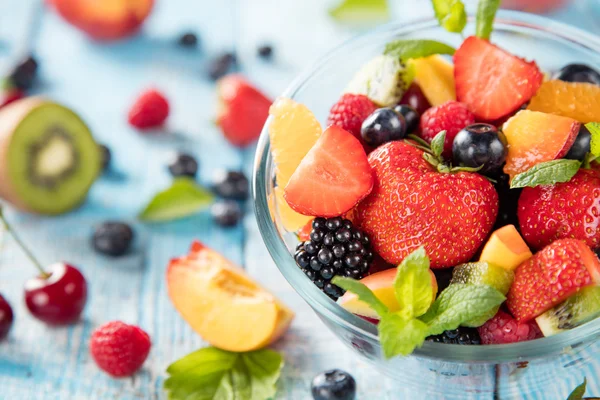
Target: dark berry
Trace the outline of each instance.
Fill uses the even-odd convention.
[[[322,241],[324,237],[324,232],[320,230],[312,230],[309,235],[311,239],[311,241],[317,243]]]
[[[311,254],[316,254],[319,248],[316,244],[309,240],[309,241],[304,242],[304,247],[307,253],[313,255]]]
[[[381,108],[376,110],[363,121],[361,128],[361,136],[365,143],[373,147],[376,147],[388,142],[402,139],[406,136],[407,130],[407,124],[403,116],[399,113],[390,108]]]
[[[239,171],[218,170],[213,176],[212,186],[214,191],[218,196],[229,199],[246,200],[249,194],[249,183],[247,178],[243,172]]]
[[[324,267],[326,268],[322,268],[320,272],[322,278],[326,280],[329,279],[331,279],[334,275],[335,271],[333,267]]]
[[[563,158],[583,161],[586,155],[586,154],[590,152],[591,139],[591,135],[588,129],[582,124],[579,131],[578,135],[575,140],[567,155]]]
[[[231,227],[237,225],[241,219],[243,215],[242,210],[240,206],[236,201],[228,200],[222,200],[214,203],[211,207],[211,214],[215,222],[219,225],[225,227]]]
[[[134,231],[129,225],[121,222],[107,221],[97,227],[93,235],[92,243],[95,250],[103,254],[114,256],[120,256],[125,254],[129,249],[134,237]]]
[[[198,169],[198,163],[194,157],[188,154],[184,153],[178,153],[170,163],[168,168],[172,176],[176,177],[185,176],[194,178],[196,176]]]
[[[344,263],[348,266],[352,268],[356,267],[362,260],[362,258],[359,254],[353,253],[351,253],[344,257]]]
[[[179,39],[179,44],[184,47],[196,47],[198,44],[198,38],[196,34],[190,32],[183,34]]]
[[[494,186],[498,194],[499,206],[498,215],[493,230],[498,229],[506,225],[512,224],[519,230],[519,225],[517,215],[518,202],[522,189],[510,189],[510,179],[508,175],[504,174],[499,175],[494,177],[495,181]]]
[[[478,331],[474,328],[459,327],[458,329],[446,331],[442,334],[428,337],[427,340],[433,342],[449,344],[470,345],[481,345],[481,340]]]
[[[337,258],[333,260],[332,266],[336,272],[342,270],[340,269],[344,268],[344,264],[342,260]]]
[[[314,270],[310,269],[306,269],[305,272],[306,276],[310,279],[314,281],[316,277],[316,274]]]
[[[16,65],[8,77],[9,82],[15,87],[22,90],[27,90],[32,88],[37,77],[38,63],[33,56],[30,56],[20,63]]]
[[[304,250],[299,250],[295,255],[295,260],[298,266],[302,268],[304,268],[308,267],[310,259],[310,257],[306,251]]]
[[[498,131],[496,127],[492,125],[481,123],[477,123],[468,126],[459,132],[454,139],[452,150],[454,163],[463,166],[476,168],[482,166],[480,172],[484,174],[497,171],[502,167],[506,159],[507,153],[507,142],[503,133]]]
[[[569,64],[564,67],[559,71],[555,74],[554,79],[556,79],[568,82],[582,82],[600,85],[600,73],[596,70],[587,65],[583,64]]]
[[[344,255],[346,251],[344,246],[340,244],[337,244],[332,247],[332,248],[334,255],[337,258],[342,258]]]
[[[312,222],[312,228],[315,229],[319,230],[330,229],[326,227],[326,222],[325,218],[320,217],[316,217]]]
[[[414,109],[421,115],[428,109],[431,108],[431,105],[426,97],[422,91],[419,85],[413,82],[408,88],[401,99],[399,103],[402,104],[406,104],[410,106]]]
[[[311,391],[314,400],[354,400],[356,397],[356,383],[353,377],[345,371],[336,369],[322,372],[314,378],[311,385]]]
[[[12,326],[14,318],[13,312],[11,307],[9,303],[5,299],[1,294],[0,297],[0,341],[5,338],[6,338]]]
[[[271,59],[273,55],[273,48],[272,46],[268,44],[264,44],[264,45],[259,46],[257,50],[259,56],[264,59]]]
[[[342,226],[342,218],[338,217],[327,219],[325,224],[328,230],[329,229],[330,231],[334,231],[338,229]]]
[[[296,249],[296,250],[300,250],[302,249],[303,251],[304,247],[304,243],[302,242],[301,242],[297,244]]]
[[[323,240],[323,244],[326,246],[332,246],[335,242],[335,237],[333,233],[329,232],[324,236]]]
[[[229,52],[218,56],[211,60],[209,64],[208,71],[208,75],[212,80],[216,80],[220,78],[228,73],[233,70],[237,63],[237,59],[235,54]]]
[[[415,133],[419,126],[420,120],[420,116],[418,112],[412,107],[404,104],[401,104],[394,107],[394,111],[398,112],[404,117],[406,124],[406,130],[407,134]]]
[[[336,232],[336,240],[341,243],[343,243],[347,242],[351,239],[352,235],[352,234],[349,230],[344,227],[343,227]]]
[[[342,222],[342,226],[346,229],[350,230],[352,233],[353,229],[353,225],[351,221],[347,219],[344,219]]]
[[[354,240],[350,242],[347,247],[349,252],[359,252],[362,250],[364,250],[363,246],[361,242],[357,240]]]
[[[328,248],[326,247],[322,247],[319,251],[317,256],[319,261],[321,264],[328,265],[332,260],[334,256],[333,252]]]
[[[316,286],[321,289],[323,288],[325,284],[325,280],[321,277],[315,277],[313,281]]]
[[[319,272],[323,265],[321,263],[318,258],[318,256],[312,256],[310,260],[310,267],[314,270]]]
[[[101,154],[101,159],[102,171],[107,170],[110,164],[112,157],[111,153],[109,148],[105,145],[100,144],[99,147]]]

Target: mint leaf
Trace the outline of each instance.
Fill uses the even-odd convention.
[[[423,247],[420,247],[405,258],[398,268],[398,272],[394,283],[395,293],[399,306],[399,314],[408,319],[418,317],[424,314],[431,305],[433,297],[432,279],[429,268],[430,264],[429,260]]]
[[[590,144],[591,149],[590,151],[594,157],[600,157],[600,122],[592,122],[585,124],[585,126],[591,134],[591,146]]]
[[[415,348],[420,347],[423,343],[427,335],[428,327],[425,323],[417,319],[406,319],[395,313],[390,313],[382,317],[378,325],[379,337],[385,357],[389,359],[395,356],[400,355],[405,356],[413,352]]]
[[[244,353],[235,353],[222,350],[212,347],[207,347],[194,352],[171,364],[167,369],[168,378],[164,381],[164,388],[168,393],[169,399],[175,400],[192,398],[196,400],[235,399],[262,400],[274,397],[276,390],[276,384],[283,366],[283,357],[276,352],[267,349]]]
[[[175,179],[170,187],[156,195],[139,215],[140,220],[153,222],[164,221],[168,221],[185,217],[192,215],[205,208],[213,201],[213,195],[190,178],[181,177]]]
[[[389,313],[386,305],[382,303],[367,286],[360,282],[354,279],[337,276],[333,278],[332,283],[340,287],[357,295],[358,299],[366,303],[381,317],[385,316]]]
[[[568,182],[577,172],[581,166],[581,162],[577,160],[559,159],[538,164],[526,171],[515,176],[510,183],[511,188],[533,187],[541,185],[548,185],[561,182]]]
[[[493,24],[496,13],[500,5],[501,0],[479,0],[477,9],[476,18],[476,36],[485,39],[489,39],[491,35],[493,28]]]
[[[447,330],[452,330],[457,328],[463,323],[475,320],[483,316],[492,309],[500,305],[505,300],[505,296],[495,289],[487,285],[459,284],[452,284],[440,294],[427,313],[420,318],[429,325],[429,330],[428,335],[435,335],[440,334]]]
[[[338,21],[349,23],[367,23],[384,21],[389,20],[390,14],[387,0],[343,0],[339,5],[329,10],[329,15]]]
[[[587,384],[587,380],[585,377],[583,383],[574,389],[567,399],[568,400],[582,400],[586,390]]]
[[[437,54],[444,54],[453,55],[455,51],[453,47],[438,41],[422,39],[409,39],[405,40],[397,40],[386,44],[384,51],[384,55],[391,55],[399,58],[406,62],[408,60],[414,58],[419,58]]]
[[[440,25],[449,32],[460,33],[464,28],[467,22],[467,16],[465,11],[465,7],[461,0],[432,0],[432,4],[434,9],[435,15]]]
[[[440,159],[442,153],[444,149],[445,138],[446,136],[446,130],[439,132],[433,139],[430,145],[433,154],[436,158]]]

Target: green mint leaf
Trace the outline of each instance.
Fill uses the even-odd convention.
[[[267,349],[244,353],[235,353],[222,350],[212,347],[207,347],[194,352],[171,364],[167,369],[168,378],[164,381],[164,387],[168,394],[169,399],[176,400],[193,398],[197,400],[236,399],[263,400],[274,397],[276,390],[276,383],[279,378],[283,364],[283,357],[278,353]]]
[[[139,215],[139,219],[150,222],[169,221],[189,216],[194,214],[207,207],[213,200],[213,195],[190,178],[181,177],[175,179],[170,187],[156,195]]]
[[[367,286],[360,282],[354,279],[337,276],[333,278],[332,283],[347,291],[349,291],[357,295],[358,299],[370,306],[381,318],[389,313],[387,306],[381,302]]]
[[[439,132],[433,139],[430,145],[431,149],[433,153],[436,158],[440,159],[444,149],[444,145],[446,136],[446,130]]]
[[[394,283],[395,293],[399,306],[399,313],[405,318],[410,319],[421,316],[428,310],[431,305],[433,296],[433,291],[431,275],[429,270],[430,264],[429,260],[423,247],[420,247],[405,258],[398,268],[398,272]]]
[[[456,50],[452,47],[439,41],[420,39],[409,39],[405,40],[397,40],[386,44],[384,51],[384,55],[390,55],[401,59],[406,62],[408,60],[414,58],[419,58],[437,54],[444,54],[453,55]]]
[[[485,39],[489,39],[491,35],[493,28],[493,24],[496,13],[500,5],[501,0],[479,0],[477,9],[476,18],[476,36]]]
[[[591,149],[590,151],[594,157],[600,157],[600,122],[592,122],[585,124],[585,126],[591,134],[591,146],[590,144]]]
[[[390,13],[387,0],[343,0],[340,4],[329,10],[330,16],[336,20],[341,22],[355,24],[370,23],[386,21],[390,18]]]
[[[379,338],[385,357],[389,359],[395,356],[400,355],[406,356],[413,352],[415,348],[420,347],[427,336],[428,330],[428,325],[417,319],[406,319],[395,313],[389,313],[382,317],[378,325]]]
[[[497,290],[487,285],[459,284],[452,284],[440,294],[427,313],[420,318],[429,325],[429,330],[428,335],[435,335],[440,334],[447,330],[452,330],[458,328],[461,324],[478,319],[485,315],[492,309],[500,305],[505,300],[505,296]]]
[[[467,17],[464,4],[461,0],[432,0],[432,4],[434,9],[435,15],[440,25],[449,32],[458,33],[462,32],[467,22]]]
[[[577,160],[559,159],[538,164],[526,171],[515,176],[510,183],[511,188],[533,187],[541,185],[548,185],[563,182],[568,182],[577,172],[581,166],[581,162]]]
[[[587,380],[585,377],[583,383],[574,389],[567,399],[568,400],[582,400],[586,390],[587,384]]]

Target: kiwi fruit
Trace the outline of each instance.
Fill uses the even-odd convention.
[[[600,316],[600,287],[596,286],[583,288],[583,289],[560,304],[542,314],[535,319],[544,336],[551,336],[584,324]]]
[[[52,215],[64,213],[78,206],[85,200],[88,190],[101,171],[101,152],[89,129],[79,116],[66,107],[39,97],[29,97],[12,103],[0,109],[0,197],[21,210],[41,214]]]

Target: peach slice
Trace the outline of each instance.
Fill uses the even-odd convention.
[[[514,225],[507,225],[493,232],[483,249],[480,257],[480,261],[484,261],[504,268],[508,270],[514,270],[523,262],[532,257],[532,253],[522,237],[517,230]]]
[[[194,242],[188,255],[172,260],[167,269],[167,288],[170,299],[185,321],[206,341],[212,345],[228,351],[243,352],[260,349],[277,340],[288,328],[294,316],[293,312],[280,301],[250,278],[244,271],[216,252],[206,247],[201,242]]]
[[[454,66],[439,55],[433,55],[428,57],[415,59],[410,61],[415,72],[415,80],[418,84],[432,106],[437,106],[452,100],[456,100],[455,84],[454,77]]]
[[[572,118],[582,123],[600,121],[600,87],[591,83],[573,82],[568,82],[557,80],[553,80],[544,82],[536,94],[531,100],[527,108],[531,110],[544,112]]]

